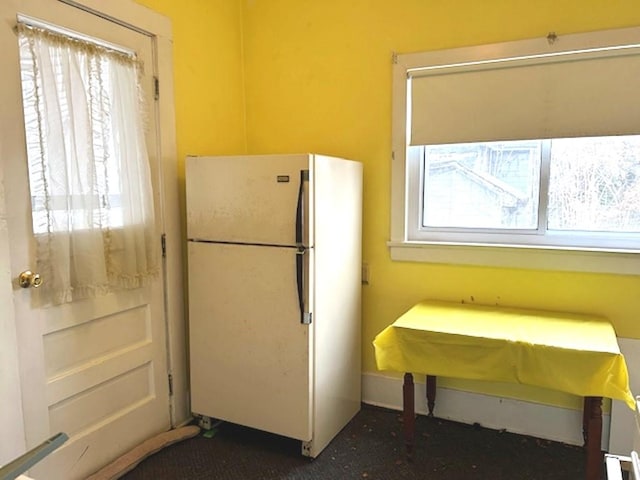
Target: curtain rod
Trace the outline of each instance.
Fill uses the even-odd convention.
[[[17,22],[32,27],[48,31],[76,40],[93,44],[118,53],[133,57],[137,57],[136,52],[135,51],[122,46],[105,41],[79,32],[54,25],[32,17],[21,14],[17,14]]]

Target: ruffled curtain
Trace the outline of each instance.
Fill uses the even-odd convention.
[[[18,30],[34,233],[37,247],[37,268],[43,279],[39,294],[45,303],[54,305],[107,294],[119,289],[140,287],[159,274],[158,239],[155,234],[153,199],[149,164],[144,135],[144,112],[140,82],[141,65],[135,57],[89,42],[40,28],[19,24]]]

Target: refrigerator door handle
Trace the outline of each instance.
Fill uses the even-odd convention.
[[[296,212],[295,238],[297,247],[296,256],[296,274],[298,299],[302,324],[310,324],[312,320],[311,313],[306,311],[305,290],[305,285],[304,283],[306,278],[304,268],[305,260],[304,256],[308,248],[303,244],[304,240],[305,212],[305,182],[309,182],[309,170],[301,170]]]
[[[305,219],[304,215],[305,211],[304,199],[305,187],[305,182],[309,182],[309,170],[300,170],[300,179],[297,202],[295,230],[295,241],[298,246],[302,246],[304,241],[304,229]]]
[[[296,270],[297,290],[300,313],[300,320],[302,324],[310,324],[312,319],[310,312],[306,312],[306,304],[304,290],[305,273],[304,270],[305,256],[307,249],[300,245],[296,251]]]

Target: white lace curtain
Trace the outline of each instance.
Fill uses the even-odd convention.
[[[45,303],[58,304],[106,294],[119,289],[140,287],[159,273],[158,239],[155,234],[152,188],[147,150],[145,145],[142,95],[139,81],[141,66],[135,57],[82,40],[20,23],[18,29],[34,232],[37,246],[37,268],[43,279],[39,292]]]

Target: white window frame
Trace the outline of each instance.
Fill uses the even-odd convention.
[[[519,41],[393,56],[392,113],[391,223],[389,247],[392,260],[554,270],[640,275],[640,247],[614,251],[604,248],[509,244],[505,234],[505,244],[474,240],[471,235],[467,241],[460,239],[454,242],[450,240],[424,241],[410,240],[411,218],[417,223],[417,212],[420,194],[416,192],[417,162],[407,158],[409,138],[407,116],[410,106],[407,91],[407,81],[410,71],[421,68],[445,65],[464,65],[476,62],[497,61],[507,58],[545,55],[551,52],[573,52],[589,49],[626,45],[637,45],[640,41],[640,27],[629,28]]]

